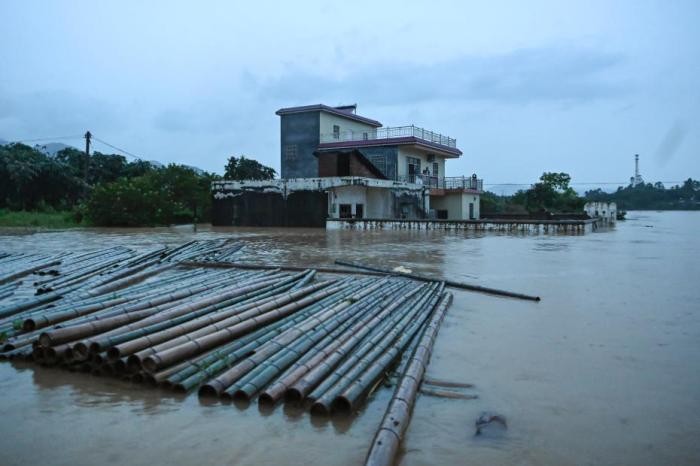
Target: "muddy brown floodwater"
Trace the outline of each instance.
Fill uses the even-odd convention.
[[[235,237],[247,240],[246,261],[322,265],[344,258],[384,266],[402,265],[423,273],[543,296],[539,304],[458,291],[438,338],[428,373],[429,377],[474,383],[475,401],[420,396],[399,458],[402,465],[513,464],[700,464],[700,217],[700,212],[633,212],[613,230],[581,236],[527,236],[430,232],[347,232],[288,229],[200,229],[195,235],[190,227],[128,230],[84,230],[28,234],[0,233],[0,250],[40,251],[125,245],[137,248],[182,242],[192,238]],[[270,465],[287,464],[354,465],[362,462],[392,390],[379,390],[351,425],[315,420],[283,406],[264,413],[254,404],[244,410],[234,405],[201,404],[195,393],[183,399],[166,392],[105,378],[6,362],[0,363],[0,464],[92,465],[99,464],[155,465]],[[495,411],[508,417],[508,431],[498,438],[474,437],[474,422],[482,411]]]

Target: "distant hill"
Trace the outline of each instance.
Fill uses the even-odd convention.
[[[33,147],[37,150],[49,156],[53,157],[60,151],[67,148],[75,148],[75,147],[61,143],[53,143],[41,144],[37,144]]]
[[[0,138],[0,145],[4,145],[8,144],[8,141],[4,140],[5,139]]]

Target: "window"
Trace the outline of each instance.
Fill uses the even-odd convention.
[[[439,163],[435,162],[432,165],[432,174],[434,177],[438,177],[439,175]]]
[[[284,156],[285,160],[296,160],[297,158],[297,145],[286,145],[284,151]]]
[[[339,218],[351,218],[352,216],[352,205],[350,204],[340,204],[339,207]]]
[[[420,159],[411,157],[407,157],[407,181],[411,183],[416,183],[416,175],[421,175],[420,164]]]
[[[387,160],[386,155],[371,155],[369,158],[370,162],[386,176],[387,164]]]
[[[363,204],[359,204],[359,203],[355,205],[355,213],[356,211],[355,218],[361,219],[362,217],[363,219]]]
[[[448,218],[448,210],[444,210],[440,209],[442,210],[437,210],[436,213],[437,219],[443,220],[447,220]]]
[[[340,127],[337,125],[333,125],[333,138],[336,139],[340,139]]]
[[[368,134],[367,132],[363,132],[363,140],[368,140]]]

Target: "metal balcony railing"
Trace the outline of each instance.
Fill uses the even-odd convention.
[[[397,180],[404,182],[426,186],[430,188],[441,189],[468,189],[480,191],[483,191],[483,180],[479,179],[474,176],[468,177],[464,176],[460,177],[445,177],[443,178],[430,175],[415,174],[413,175],[399,176]]]
[[[391,127],[380,128],[363,131],[341,131],[330,133],[324,133],[320,135],[320,143],[326,143],[371,140],[377,140],[408,137],[413,137],[440,145],[452,148],[456,148],[456,139],[412,125],[411,126]]]

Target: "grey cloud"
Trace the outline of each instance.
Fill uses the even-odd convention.
[[[339,79],[292,69],[284,77],[263,83],[260,87],[261,96],[304,102],[325,99],[329,101],[354,99],[391,105],[422,101],[447,100],[476,100],[515,104],[538,102],[555,102],[576,103],[617,97],[626,93],[629,86],[609,76],[625,60],[622,55],[577,48],[551,47],[552,48],[522,49],[506,54],[490,56],[466,56],[441,63],[417,64],[386,63],[350,70]]]
[[[664,165],[673,157],[680,147],[686,137],[688,131],[684,124],[680,121],[675,121],[666,132],[655,152],[655,157],[660,165]]]
[[[59,90],[44,90],[44,91],[4,97],[0,95],[0,101],[2,108],[0,115],[1,129],[8,127],[32,137],[38,137],[80,134],[87,129],[102,127],[116,128],[122,126],[123,119],[120,112],[115,105],[102,100]]]

